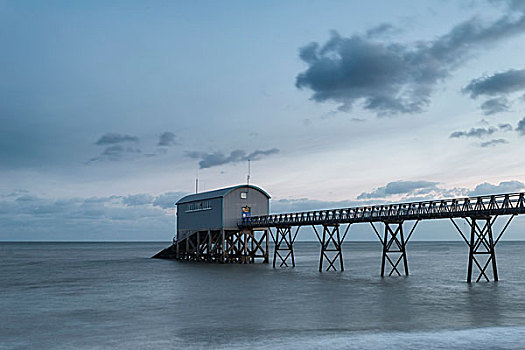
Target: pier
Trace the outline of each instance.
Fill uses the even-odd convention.
[[[507,193],[505,194],[378,205],[280,214],[254,215],[245,215],[237,221],[236,229],[227,229],[196,231],[174,240],[173,245],[155,256],[161,258],[171,258],[188,261],[252,263],[259,259],[264,263],[269,263],[269,237],[274,241],[272,267],[295,267],[294,244],[303,227],[312,227],[320,244],[319,271],[344,271],[342,243],[351,236],[353,224],[368,224],[382,246],[380,276],[409,276],[407,244],[415,233],[419,222],[426,220],[450,220],[452,230],[456,230],[468,247],[467,274],[466,282],[495,281],[499,280],[496,256],[496,246],[515,217],[525,213],[525,193]],[[495,220],[504,220],[503,228],[497,233],[494,228]],[[468,232],[463,231],[458,223],[461,219],[468,224]]]

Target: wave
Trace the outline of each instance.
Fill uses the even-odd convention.
[[[248,342],[223,344],[218,348],[239,349],[251,348],[268,349],[284,348],[289,349],[360,349],[381,350],[400,349],[413,350],[427,349],[431,350],[444,349],[462,349],[466,350],[483,349],[507,349],[512,350],[525,349],[525,327],[492,327],[488,328],[481,328],[457,330],[414,332],[386,332],[382,331],[372,332],[337,332],[323,333],[315,332],[298,335],[273,337],[269,334],[264,338]]]

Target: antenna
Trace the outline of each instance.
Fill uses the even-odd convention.
[[[251,162],[249,158],[248,161],[248,167],[247,182],[248,187],[250,183],[251,167]]]
[[[197,170],[195,184],[195,193],[198,193],[198,181],[199,183],[198,174],[198,167]]]

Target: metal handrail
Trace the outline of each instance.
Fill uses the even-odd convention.
[[[275,214],[245,218],[239,223],[239,227],[245,228],[256,227],[271,227],[287,225],[296,226],[309,224],[373,222],[379,221],[396,220],[431,219],[476,216],[516,214],[525,213],[525,192],[511,193],[460,198],[432,200],[378,205],[357,207]]]

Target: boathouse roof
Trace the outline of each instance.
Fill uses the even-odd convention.
[[[247,188],[254,189],[262,193],[269,199],[271,198],[269,194],[265,191],[258,187],[253,185],[249,185],[243,184],[245,185],[239,185],[210,191],[193,194],[186,196],[182,198],[176,202],[177,205],[186,203],[191,202],[205,200],[215,198],[220,198],[224,197],[233,190],[241,188]]]

